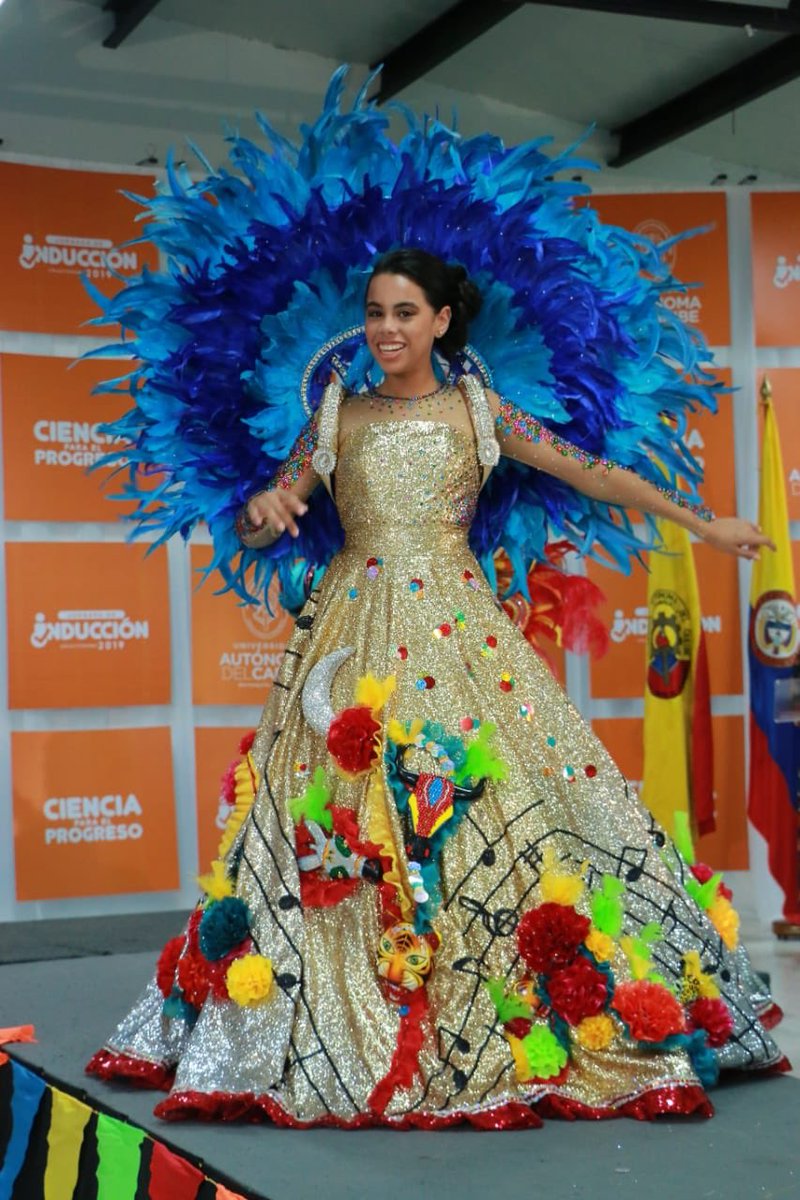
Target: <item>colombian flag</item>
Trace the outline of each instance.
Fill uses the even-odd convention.
[[[763,549],[753,568],[750,599],[749,654],[750,690],[750,772],[748,794],[748,818],[767,842],[770,872],[784,893],[784,917],[793,923],[800,922],[800,903],[798,875],[798,794],[800,766],[800,729],[793,723],[775,723],[775,682],[790,677],[798,656],[798,627],[781,448],[767,380],[762,388],[764,420],[759,506],[759,525],[778,547],[774,553]]]
[[[648,625],[645,700],[643,801],[660,824],[672,835],[675,811],[687,813],[695,834],[711,833],[715,827],[713,792],[713,759],[708,664],[693,556],[688,532],[669,521],[658,521],[663,551],[651,554],[648,584]]]

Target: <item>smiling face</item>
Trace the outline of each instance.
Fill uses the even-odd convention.
[[[386,376],[395,376],[406,379],[432,375],[431,356],[434,340],[445,332],[450,322],[451,310],[446,306],[437,312],[431,305],[421,287],[406,276],[394,274],[378,274],[373,277],[369,285],[366,303],[365,323],[367,344],[378,365]]]

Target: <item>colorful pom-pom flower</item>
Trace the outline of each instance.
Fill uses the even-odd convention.
[[[612,1019],[605,1012],[583,1019],[576,1028],[575,1035],[580,1045],[589,1051],[599,1051],[607,1048],[615,1037],[616,1028]]]
[[[177,973],[177,981],[184,999],[195,1009],[200,1009],[204,1003],[208,994],[211,982],[209,962],[201,954],[194,951],[190,951],[182,956],[178,964]]]
[[[521,1043],[527,1067],[527,1079],[549,1079],[560,1075],[568,1061],[568,1052],[547,1025],[535,1024]],[[519,1063],[517,1067],[519,1074]]]
[[[607,976],[601,972],[583,955],[579,955],[570,965],[552,973],[547,982],[549,996],[553,1010],[570,1025],[577,1026],[586,1018],[599,1014],[606,1005],[608,997]]]
[[[229,967],[226,976],[226,984],[229,998],[241,1007],[255,1007],[268,1000],[273,984],[273,970],[271,961],[259,954],[248,954],[233,961]]]
[[[249,914],[246,904],[240,898],[229,896],[210,904],[204,912],[199,929],[199,947],[204,957],[209,961],[216,961],[222,958],[247,938],[249,934]]]
[[[593,928],[585,940],[585,946],[598,962],[612,962],[616,954],[617,946],[613,938],[597,929]]]
[[[170,996],[172,990],[179,959],[185,947],[185,939],[183,935],[178,935],[167,942],[162,950],[157,963],[156,974],[156,982],[161,993],[165,998]]]
[[[727,898],[719,892],[705,912],[728,950],[735,950],[738,944],[740,919],[736,910]]]
[[[517,943],[520,954],[530,969],[536,973],[545,973],[572,963],[590,928],[589,918],[579,914],[571,907],[550,902],[529,910],[523,916],[517,929]]]
[[[699,998],[692,1003],[688,1010],[691,1026],[695,1029],[705,1030],[708,1047],[715,1049],[724,1045],[734,1031],[734,1023],[730,1012],[724,1001],[719,998]]]
[[[612,1005],[627,1026],[634,1041],[661,1042],[668,1037],[684,1031],[685,1023],[682,1007],[669,990],[662,985],[642,979],[620,984],[615,989]]]

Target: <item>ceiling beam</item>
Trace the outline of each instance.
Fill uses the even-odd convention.
[[[529,4],[534,5],[676,21],[757,30],[778,34],[800,34],[800,11],[791,2],[788,7],[735,2],[735,0],[525,0]]]
[[[103,41],[103,45],[108,48],[117,48],[157,5],[160,0],[106,0],[103,10],[114,12],[114,27],[112,31]]]
[[[622,167],[728,113],[749,103],[800,77],[800,35],[786,38],[713,77],[613,131],[620,141],[617,155],[608,162],[611,167]]]
[[[389,99],[470,44],[508,16],[525,5],[526,0],[461,0],[452,7],[387,54],[383,60],[379,91],[375,98],[379,104]]]

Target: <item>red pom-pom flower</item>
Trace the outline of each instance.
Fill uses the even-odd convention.
[[[530,969],[538,973],[545,973],[571,964],[590,929],[590,920],[576,912],[572,906],[547,902],[525,912],[517,928],[517,943],[520,954]]]
[[[722,1047],[733,1032],[734,1024],[730,1011],[724,1001],[718,998],[699,998],[692,1003],[688,1010],[690,1023],[693,1029],[703,1029],[706,1033],[708,1046],[713,1049]]]
[[[162,950],[157,963],[156,972],[156,980],[158,988],[164,997],[168,997],[172,990],[179,959],[184,947],[185,940],[183,935],[178,935],[167,942]]]
[[[205,1001],[210,987],[209,965],[206,959],[198,952],[192,951],[183,955],[178,964],[177,979],[185,1000],[190,1004],[199,1009]]]
[[[683,1011],[677,999],[662,985],[646,980],[640,980],[617,985],[612,1003],[613,1007],[628,1027],[633,1040],[658,1043],[675,1034],[685,1032],[685,1023]]]
[[[358,775],[370,769],[377,755],[375,739],[381,728],[368,705],[358,705],[343,710],[336,714],[329,728],[327,736],[327,749],[342,771],[349,775]]]
[[[554,1011],[572,1026],[577,1026],[585,1018],[597,1015],[604,1009],[607,1001],[607,985],[606,976],[595,968],[584,955],[579,955],[571,965],[554,972],[548,979],[547,986],[551,1004]]]
[[[229,954],[213,963],[207,965],[207,974],[211,993],[217,998],[223,1000],[230,999],[227,987],[227,972],[228,968],[234,960],[252,951],[253,945],[251,938],[247,938],[245,942],[233,949]]]

